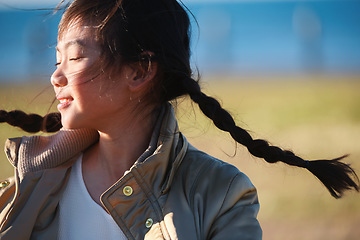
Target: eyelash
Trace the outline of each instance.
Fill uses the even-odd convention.
[[[76,61],[81,59],[83,57],[78,57],[74,58],[70,58],[69,61]],[[54,65],[57,66],[61,64],[61,62],[58,62]]]
[[[81,57],[75,57],[77,58],[72,58],[68,59],[71,61],[76,61],[80,59],[81,59]]]

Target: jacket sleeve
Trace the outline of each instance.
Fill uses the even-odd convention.
[[[259,210],[259,204],[256,190],[249,179],[245,174],[239,172],[229,181],[227,189],[225,189],[223,201],[217,215],[214,220],[210,229],[207,239],[216,240],[221,240],[225,239],[230,240],[234,239],[249,240],[255,240],[262,239],[262,231],[259,223],[257,219],[257,214]]]

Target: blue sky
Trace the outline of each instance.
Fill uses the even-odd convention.
[[[0,8],[3,8],[7,6],[5,5],[10,5],[14,7],[23,7],[42,6],[46,7],[49,6],[53,6],[57,4],[61,0],[11,0],[9,4],[9,0],[0,0]],[[332,1],[330,0],[183,0],[184,3],[189,3],[189,2],[193,3],[200,2],[223,2],[221,3],[230,2],[317,2]],[[343,2],[348,1],[358,1],[356,0],[342,0]]]
[[[183,0],[183,2],[256,2],[254,1],[261,2],[275,2],[288,1],[286,2],[293,1],[302,2],[315,1],[313,0]],[[11,0],[11,4],[18,5],[16,6],[23,5],[47,5],[56,4],[60,1],[58,0]],[[8,1],[6,0],[0,0],[0,3],[7,3],[8,5]],[[330,1],[328,0],[314,0],[317,1]],[[347,0],[342,0],[345,1]]]
[[[60,0],[10,0],[12,1],[6,0],[0,0],[0,8],[6,9],[8,7],[6,6],[17,7],[47,7],[56,5],[59,1]]]
[[[201,73],[208,73],[217,71],[239,73],[297,73],[313,71],[320,71],[328,74],[337,73],[360,73],[360,15],[360,0],[309,0],[304,2],[292,0],[282,1],[262,0],[183,0],[195,15],[200,27],[200,37],[193,33],[193,62],[199,69]],[[0,79],[12,75],[17,76],[29,74],[29,69],[35,74],[47,74],[46,68],[50,73],[55,61],[53,46],[56,42],[57,23],[51,18],[44,20],[37,11],[20,11],[12,9],[0,11],[0,33]],[[17,8],[39,8],[54,7],[60,0],[0,0],[0,9],[2,3],[6,2]],[[197,33],[197,28],[195,23],[192,30]],[[39,37],[43,37],[43,42],[39,41]],[[240,1],[246,4],[235,4]],[[37,73],[37,69],[42,70]]]

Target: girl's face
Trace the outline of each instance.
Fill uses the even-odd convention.
[[[51,76],[51,82],[54,88],[57,98],[60,102],[57,107],[62,116],[62,124],[64,128],[89,128],[100,129],[105,127],[119,115],[124,115],[129,107],[129,102],[131,98],[131,93],[127,84],[127,80],[131,74],[131,68],[124,66],[118,71],[116,75],[105,72],[101,69],[99,62],[101,51],[99,44],[95,40],[93,27],[76,23],[71,24],[58,40],[58,44],[56,48],[57,62],[57,68]]]

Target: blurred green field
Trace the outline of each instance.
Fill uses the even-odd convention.
[[[345,78],[335,77],[331,79],[319,78],[292,78],[276,80],[253,79],[249,80],[241,79],[237,81],[231,78],[222,79],[203,79],[202,85],[205,92],[221,100],[223,106],[233,114],[238,124],[251,132],[254,137],[267,139],[274,145],[278,145],[292,150],[305,159],[319,159],[332,158],[347,154],[351,155],[346,159],[360,175],[360,77]],[[326,240],[360,239],[360,194],[350,192],[341,200],[333,199],[317,179],[305,170],[286,166],[282,164],[267,164],[263,160],[254,158],[242,147],[235,144],[228,135],[215,128],[198,110],[196,105],[190,103],[186,98],[177,102],[177,113],[181,130],[190,142],[198,148],[216,157],[233,164],[249,176],[258,190],[261,206],[259,218],[263,228],[265,240],[285,239],[298,240],[302,239],[313,240],[328,239]],[[22,109],[28,112],[47,113],[52,105],[54,95],[51,88],[37,84],[30,85],[0,85],[0,109]],[[6,138],[25,135],[23,132],[2,123],[0,127],[0,142],[4,142]],[[0,154],[0,179],[12,175],[13,170],[7,161],[4,154]]]

